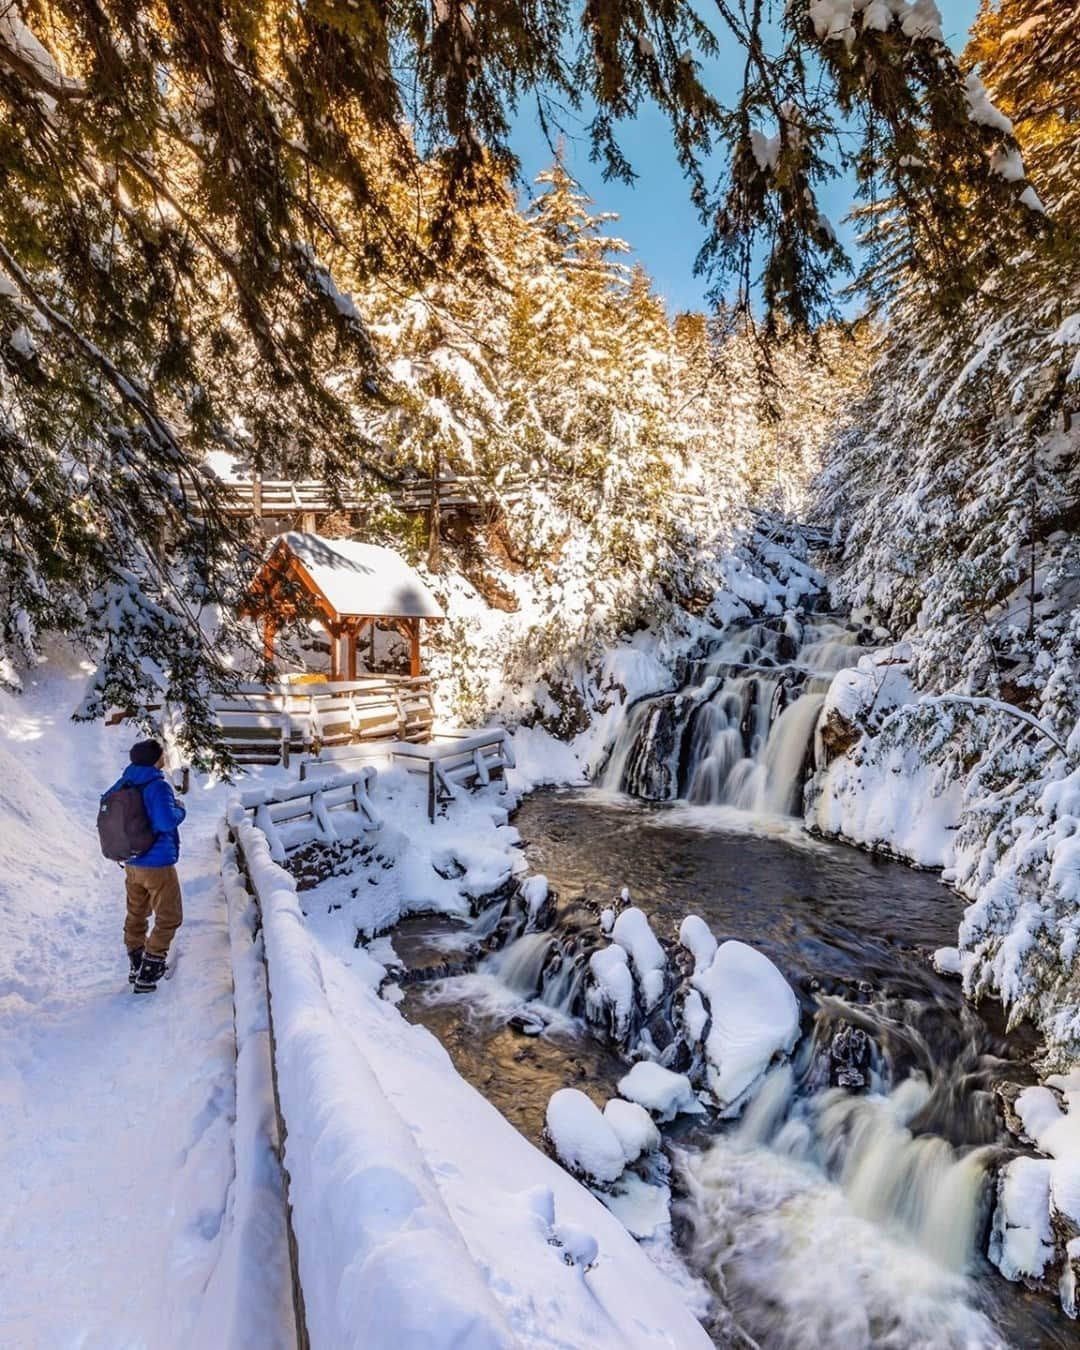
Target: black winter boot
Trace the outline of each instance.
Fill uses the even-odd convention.
[[[134,983],[138,975],[144,954],[144,950],[142,946],[132,949],[127,949],[127,953],[129,960],[129,983]]]
[[[166,969],[166,957],[144,953],[142,959],[138,973],[133,983],[133,989],[136,994],[154,992]]]

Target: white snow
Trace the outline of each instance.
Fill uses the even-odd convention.
[[[692,1043],[700,1042],[705,1032],[709,1015],[699,992],[695,989],[691,989],[687,993],[683,1003],[682,1015],[685,1029]]]
[[[1011,1160],[999,1178],[999,1196],[990,1248],[991,1258],[1007,1278],[1015,1280],[1030,1276],[1041,1276],[1054,1251],[1049,1212],[1050,1196],[1050,1162],[1022,1156]]]
[[[671,1071],[652,1061],[638,1061],[618,1083],[618,1091],[624,1098],[641,1106],[660,1122],[669,1122],[680,1114],[701,1114],[704,1109],[694,1092],[689,1080],[685,1075]]]
[[[694,957],[694,974],[700,973],[709,967],[717,950],[717,940],[703,919],[699,915],[689,914],[682,920],[679,932],[679,941]]]
[[[709,1087],[723,1111],[737,1106],[745,1093],[762,1075],[776,1056],[790,1052],[799,1034],[799,1008],[795,995],[784,976],[766,956],[740,941],[730,940],[720,945],[709,967],[693,977],[693,985],[707,1000],[712,1021],[706,1043]]]
[[[521,894],[526,904],[529,922],[534,921],[541,908],[549,897],[550,889],[547,877],[537,873],[527,878],[521,885]]]
[[[658,941],[644,912],[636,907],[631,906],[618,914],[611,932],[612,940],[627,952],[644,995],[646,1011],[654,1007],[663,994],[667,961],[663,949]]]
[[[444,612],[427,586],[397,553],[380,546],[341,539],[326,539],[314,534],[292,532],[281,535],[274,541],[273,548],[287,550],[297,558],[332,607],[339,615],[396,616],[442,619]]]
[[[621,1138],[593,1101],[579,1089],[565,1088],[556,1091],[550,1098],[546,1112],[546,1127],[558,1157],[570,1170],[599,1182],[612,1182],[622,1173],[628,1161]]]
[[[634,1101],[613,1098],[605,1104],[603,1116],[620,1141],[627,1165],[634,1162],[643,1154],[654,1152],[660,1147],[661,1138],[660,1133],[649,1114],[643,1106]]]
[[[589,966],[596,985],[588,992],[602,997],[611,1009],[613,1034],[620,1039],[626,1034],[634,1008],[634,984],[625,949],[613,943],[606,948],[599,949],[590,955]]]
[[[640,1239],[651,1239],[662,1229],[670,1225],[671,1218],[670,1211],[671,1194],[669,1186],[650,1183],[633,1173],[627,1173],[614,1184],[611,1190],[601,1195],[604,1203],[634,1237]]]
[[[962,956],[956,947],[942,947],[933,953],[933,963],[936,970],[943,974],[958,975],[962,973]]]
[[[302,918],[288,879],[254,840],[255,869],[263,905],[282,1106],[288,1130],[286,1154],[306,1298],[325,1345],[395,1344],[432,1350],[469,1345],[707,1346],[707,1338],[672,1286],[598,1201],[534,1148],[459,1076],[441,1045],[425,1029],[410,1025],[370,987],[365,968],[351,969],[357,955],[328,917],[319,925],[322,941]],[[583,1170],[617,1176],[625,1164],[623,1146],[600,1112],[582,1093],[578,1102],[549,1104],[548,1124]]]
[[[295,1345],[267,1059],[264,997],[260,1003],[255,960],[230,945],[230,928],[250,923],[250,912],[228,914],[219,876],[215,834],[221,801],[200,787],[188,794],[181,866],[186,920],[174,943],[174,974],[156,994],[137,998],[130,991],[121,933],[124,913],[123,875],[100,855],[94,825],[99,794],[119,775],[135,736],[130,727],[74,724],[67,719],[82,696],[87,670],[58,662],[28,676],[21,699],[0,693],[0,1184],[5,1198],[0,1215],[0,1345],[29,1350],[79,1345],[87,1350],[166,1343],[274,1350]]]

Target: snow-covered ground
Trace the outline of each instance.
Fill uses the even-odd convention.
[[[15,1350],[227,1345],[282,1346],[292,1343],[291,1313],[282,1225],[244,1226],[246,1250],[237,1250],[238,1213],[281,1214],[255,1198],[275,1181],[270,1157],[234,1146],[234,1139],[257,1137],[257,1122],[236,1118],[235,1041],[229,943],[214,837],[219,800],[198,790],[189,795],[182,864],[186,920],[176,940],[174,976],[151,998],[131,994],[122,939],[123,881],[119,868],[100,857],[95,827],[98,796],[124,765],[132,731],[69,723],[86,673],[54,667],[19,700],[0,695],[0,1184],[0,1343]]]
[[[196,783],[188,796],[180,867],[186,901],[172,979],[141,1000],[130,993],[120,932],[124,907],[119,869],[100,858],[94,825],[98,793],[118,776],[132,733],[68,722],[86,673],[52,664],[19,699],[3,697],[0,750],[1,861],[0,1040],[0,1183],[6,1192],[0,1277],[0,1344],[16,1347],[270,1347],[293,1343],[292,1302],[280,1177],[271,1149],[275,1125],[265,1065],[266,1025],[260,1011],[258,942],[266,943],[292,1211],[309,1329],[315,1346],[707,1346],[682,1284],[661,1273],[608,1208],[522,1136],[456,1072],[440,1044],[375,991],[385,970],[339,926],[304,922],[291,880],[264,857],[263,934],[252,944],[252,914],[229,847],[219,854],[217,835],[231,789]],[[522,862],[497,794],[463,804],[461,817],[427,830],[422,794],[391,774],[378,802],[386,819],[376,844],[391,861],[384,887],[365,887],[369,933],[412,907],[467,911],[470,896],[500,885]]]

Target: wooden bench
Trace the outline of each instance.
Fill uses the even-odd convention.
[[[369,766],[355,773],[343,774],[314,782],[254,788],[239,795],[244,810],[253,814],[255,823],[267,838],[274,861],[284,864],[287,852],[277,827],[287,823],[308,820],[312,821],[314,836],[324,840],[339,839],[330,813],[350,808],[360,814],[362,827],[371,830],[380,828],[382,823],[369,796],[377,776],[375,769]]]

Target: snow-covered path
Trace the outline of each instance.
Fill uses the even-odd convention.
[[[186,918],[175,944],[175,974],[155,995],[137,998],[129,990],[122,940],[123,892],[119,869],[99,856],[94,825],[97,796],[125,762],[131,730],[69,724],[75,682],[50,680],[48,686],[0,707],[0,926],[0,1168],[5,1190],[0,1222],[0,1345],[21,1350],[109,1350],[221,1345],[212,1328],[221,1311],[220,1290],[212,1278],[223,1247],[234,1164],[235,1042],[227,927],[213,836],[217,794],[189,797],[181,867]]]

